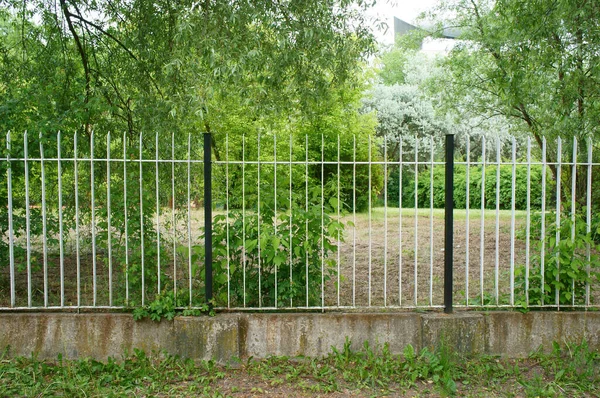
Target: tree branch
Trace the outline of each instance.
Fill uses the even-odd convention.
[[[115,42],[120,47],[136,62],[140,62],[139,58],[120,40],[109,32],[97,24],[93,22],[88,20],[82,16],[80,11],[76,8],[78,14],[74,14],[66,10],[70,17],[72,17],[78,20],[87,26],[89,26],[97,30]],[[162,91],[152,76],[146,71],[148,77],[161,98],[164,98]],[[64,0],[61,0],[61,3],[64,3]]]
[[[78,34],[73,25],[73,23],[70,17],[73,15],[69,11],[65,0],[60,0],[61,7],[67,23],[69,30],[73,36],[76,43],[77,48],[83,64],[85,79],[85,97],[84,102],[88,111],[87,106],[89,102],[91,86],[90,83],[90,74],[89,61],[86,53],[80,38]],[[89,119],[85,126],[85,132],[89,134],[90,132],[90,128]]]
[[[90,26],[101,32],[103,34],[110,38],[118,44],[121,48],[127,52],[130,57],[131,57],[137,62],[139,61],[135,54],[117,38],[113,35],[104,29],[100,26],[84,18],[80,15],[69,13],[69,15],[79,20],[85,24]]]

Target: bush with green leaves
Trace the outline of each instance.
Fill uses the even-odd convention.
[[[304,194],[307,184],[309,190],[323,188],[323,193],[327,201],[331,198],[339,199],[344,210],[362,212],[369,208],[369,195],[373,204],[382,190],[384,176],[381,164],[368,164],[369,157],[374,162],[382,160],[374,139],[371,144],[371,154],[369,154],[369,132],[362,132],[356,137],[351,136],[352,130],[342,134],[338,131],[330,132],[322,138],[318,131],[311,131],[304,135],[293,136],[291,140],[284,135],[287,131],[272,132],[261,137],[261,152],[258,158],[257,138],[249,135],[242,141],[242,137],[230,137],[226,156],[230,162],[245,160],[245,164],[229,164],[225,167],[218,164],[213,167],[213,202],[224,209],[228,204],[230,209],[241,209],[243,200],[247,209],[257,206],[258,180],[270,190],[276,189],[279,195],[289,197],[290,185],[292,191],[300,194],[292,197],[298,206],[303,206],[306,200]],[[275,158],[274,151],[278,162],[276,167],[272,164]],[[293,145],[291,154],[289,146]]]
[[[27,193],[30,205],[29,214],[29,233],[32,240],[43,235],[42,193],[39,187],[42,173],[41,162],[30,162],[28,166],[29,180],[29,192],[25,188],[25,163],[20,161],[7,161],[6,157],[23,158],[24,154],[25,139],[23,134],[10,134],[10,144],[7,143],[5,134],[0,134],[0,165],[0,177],[3,181],[0,185],[0,209],[8,209],[9,199],[8,185],[10,169],[11,196],[13,212],[4,211],[0,212],[0,235],[6,239],[0,239],[0,267],[8,266],[10,262],[9,227],[12,221],[12,230],[14,239],[22,238],[13,244],[13,253],[16,271],[25,271],[27,264],[27,251],[24,238],[27,234],[26,193]],[[29,157],[40,157],[39,150],[41,143],[50,149],[45,151],[45,157],[55,156],[56,138],[30,135],[28,139]],[[46,211],[46,230],[49,237],[47,241],[49,247],[58,242],[55,237],[59,229],[57,212]],[[57,196],[56,183],[47,183],[45,201],[48,209],[56,208]],[[56,175],[56,165],[52,162],[44,162],[44,172],[48,175]],[[31,264],[34,269],[39,268],[38,264]]]
[[[134,320],[149,319],[153,321],[159,322],[163,319],[170,320],[179,315],[186,316],[199,316],[202,312],[207,313],[212,316],[215,314],[208,302],[201,303],[195,303],[194,307],[189,306],[189,302],[187,302],[187,293],[185,290],[179,294],[176,295],[173,290],[169,290],[165,289],[161,294],[156,295],[153,301],[143,306],[137,306],[133,311],[133,316]]]
[[[436,164],[433,168],[433,177],[430,167],[419,171],[417,184],[418,206],[422,208],[430,206],[430,198],[431,182],[433,178],[433,208],[443,208],[445,204],[445,166]],[[466,166],[456,165],[454,175],[454,207],[461,209],[466,208],[467,196],[466,189],[467,185]],[[512,201],[512,165],[500,165],[500,209],[511,209]],[[414,167],[404,166],[402,172],[402,207],[414,207],[415,201],[415,176]],[[527,207],[527,167],[518,165],[515,176],[515,209],[524,211]],[[469,181],[469,208],[481,208],[482,166],[476,166],[470,168]],[[497,165],[488,165],[485,169],[485,208],[492,209],[496,207],[496,195]],[[530,208],[537,209],[541,207],[541,190],[542,168],[538,165],[531,165],[530,198]],[[391,171],[388,178],[387,188],[389,205],[397,206],[399,194],[399,168],[395,167]],[[546,184],[550,187],[551,181],[547,178]]]
[[[577,213],[574,223],[568,213],[561,217],[559,228],[560,239],[556,240],[556,228],[555,215],[549,212],[546,216],[546,236],[543,241],[534,238],[540,234],[542,217],[539,213],[533,217],[531,236],[537,241],[533,246],[528,276],[526,266],[518,266],[515,271],[515,280],[516,304],[527,307],[526,287],[528,283],[528,293],[529,305],[537,306],[542,305],[585,305],[588,294],[591,302],[593,285],[600,279],[600,258],[598,254],[600,250],[600,218],[596,215],[592,220],[589,233],[586,219],[581,215]],[[542,244],[544,244],[543,255],[542,259]]]
[[[216,305],[226,305],[229,299],[231,305],[254,307],[263,306],[271,307],[286,306],[315,306],[321,303],[321,286],[335,275],[335,260],[330,257],[338,251],[338,242],[343,240],[344,224],[331,215],[337,212],[338,201],[332,197],[328,202],[322,202],[319,189],[313,189],[310,193],[308,205],[300,206],[293,201],[292,208],[275,209],[273,196],[262,196],[260,210],[232,210],[226,215],[218,215],[214,218],[213,231],[213,276]],[[193,247],[195,259],[200,260],[204,255],[204,245]],[[200,266],[194,269],[195,278],[204,279],[204,266]]]
[[[62,204],[62,217],[65,275],[65,302],[73,304],[77,299],[73,264],[80,261],[81,283],[80,301],[83,305],[93,304],[92,293],[94,282],[98,305],[141,305],[142,285],[146,299],[151,300],[157,294],[159,246],[155,223],[156,198],[153,184],[148,188],[155,176],[155,168],[144,164],[141,171],[144,187],[140,195],[140,169],[138,163],[110,162],[110,175],[105,161],[95,161],[92,168],[88,161],[78,160],[76,169],[74,159],[106,156],[108,152],[106,145],[108,138],[106,134],[96,133],[93,144],[95,149],[92,155],[92,137],[85,134],[49,134],[14,134],[10,135],[11,151],[3,150],[2,155],[20,159],[25,157],[25,147],[28,153],[29,163],[18,160],[0,162],[0,176],[8,177],[9,165],[11,170],[12,224],[15,241],[13,247],[16,275],[17,302],[24,303],[26,298],[25,286],[27,267],[31,266],[32,278],[34,282],[45,265],[50,275],[58,272],[60,253],[60,235],[59,210]],[[0,239],[0,268],[9,269],[9,239]],[[125,150],[129,159],[134,160],[139,156],[139,143],[129,139]],[[0,212],[0,235],[9,237],[9,212]],[[160,264],[167,264],[168,248],[172,245],[161,235],[160,244]],[[123,153],[123,137],[114,135],[111,141],[112,156]],[[57,285],[50,283],[47,291],[50,304],[57,304],[60,297]],[[8,184],[0,184],[0,208],[8,208]],[[32,305],[39,305],[45,292],[36,288],[34,283],[32,291]],[[168,202],[170,192],[162,192],[158,203],[162,206]],[[92,281],[92,258],[95,250],[97,279]],[[144,159],[155,155],[155,148],[149,147],[144,150]],[[60,148],[62,159],[60,163],[48,160],[43,163],[38,159],[56,159]],[[168,280],[163,267],[160,271],[161,282],[164,287]],[[29,262],[26,238],[28,227],[31,240]],[[43,250],[44,221],[46,225],[46,255]],[[0,147],[6,148],[6,136],[0,136]],[[7,295],[8,290],[0,290],[0,301]],[[109,279],[112,285],[112,303],[109,299]],[[78,240],[79,259],[74,249],[76,239]],[[112,267],[110,278],[106,277],[109,273],[109,263]],[[42,187],[42,172],[46,183]],[[58,183],[59,169],[62,186]],[[92,218],[95,224],[92,236]],[[78,226],[78,236],[74,233]],[[166,180],[160,173],[159,178]]]

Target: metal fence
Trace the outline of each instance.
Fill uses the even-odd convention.
[[[29,309],[96,309],[133,307],[163,301],[181,308],[202,308],[208,301],[218,309],[244,310],[441,308],[451,297],[455,307],[598,307],[599,232],[596,167],[592,140],[524,142],[468,139],[458,143],[454,160],[453,240],[444,246],[444,146],[432,138],[366,139],[314,136],[295,137],[269,133],[249,137],[229,136],[121,135],[7,134],[5,139],[6,156],[0,164],[5,181],[0,186],[0,310]],[[450,296],[444,296],[444,255],[452,266]]]

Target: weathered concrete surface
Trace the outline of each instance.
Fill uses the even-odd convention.
[[[361,348],[364,342],[368,341],[371,347],[381,346],[385,343],[389,344],[390,352],[401,352],[406,345],[420,346],[421,332],[419,315],[411,313],[389,314],[253,314],[243,315],[243,321],[246,325],[245,349],[241,356],[264,357],[270,355],[276,355],[295,356],[302,355],[314,357],[325,355],[331,351],[331,347],[343,348],[347,336],[351,341],[351,348],[357,350]]]
[[[436,347],[442,344],[452,348],[455,352],[467,354],[485,353],[485,316],[478,313],[466,312],[464,313],[457,313],[450,315],[442,313],[430,314],[423,315],[421,318],[422,324],[422,347]]]
[[[171,353],[175,347],[173,339],[163,339],[173,333],[173,322],[168,322],[134,321],[130,314],[91,314],[27,313],[25,314],[0,314],[0,347],[10,346],[10,355],[30,355],[35,352],[39,358],[56,358],[59,353],[66,358],[92,357],[98,359],[106,359],[110,357],[119,357],[126,352],[132,352],[134,347],[148,352],[164,350]]]
[[[342,348],[347,338],[351,340],[353,349],[359,350],[366,340],[373,348],[387,343],[392,354],[400,354],[408,343],[418,350],[424,347],[434,347],[444,344],[461,353],[483,353],[519,357],[527,355],[540,347],[550,351],[553,341],[563,344],[585,341],[594,349],[600,349],[600,312],[537,312],[523,313],[499,312],[458,312],[452,315],[406,313],[344,314],[340,313],[310,314],[220,314],[214,317],[178,317],[171,321],[154,322],[148,321],[137,322],[128,314],[0,313],[0,349],[10,345],[10,355],[30,355],[35,352],[39,358],[55,359],[59,353],[68,358],[90,357],[103,360],[109,357],[119,357],[135,348],[150,352],[166,352],[196,359],[213,359],[225,363],[233,357],[250,357],[262,358],[272,355],[302,355],[318,357],[331,352],[331,347]]]
[[[218,359],[221,361],[227,361],[233,357],[239,357],[240,347],[239,324],[239,315],[223,314],[216,317],[176,317],[173,321],[173,334],[171,338],[174,342],[173,351],[168,352],[186,357],[197,359]]]
[[[507,312],[491,312],[486,314],[485,335],[487,339],[486,352],[502,354],[512,357],[522,357],[541,347],[546,351],[551,350],[553,341],[563,344],[570,343],[580,343],[585,340],[592,347],[600,350],[600,313],[596,312],[531,312],[527,313]]]

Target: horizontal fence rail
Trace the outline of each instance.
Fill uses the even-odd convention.
[[[585,308],[598,307],[598,287],[600,228],[597,163],[591,139],[577,140],[507,141],[463,137],[455,141],[452,245],[444,245],[445,165],[444,144],[435,137],[374,138],[364,139],[320,135],[292,136],[271,132],[251,136],[148,134],[6,134],[2,143],[0,198],[0,310],[29,309],[112,309],[134,307],[159,302],[179,308],[206,308],[207,304],[221,310],[299,310],[443,308],[445,251],[453,248],[451,285],[454,307],[480,307]]]

